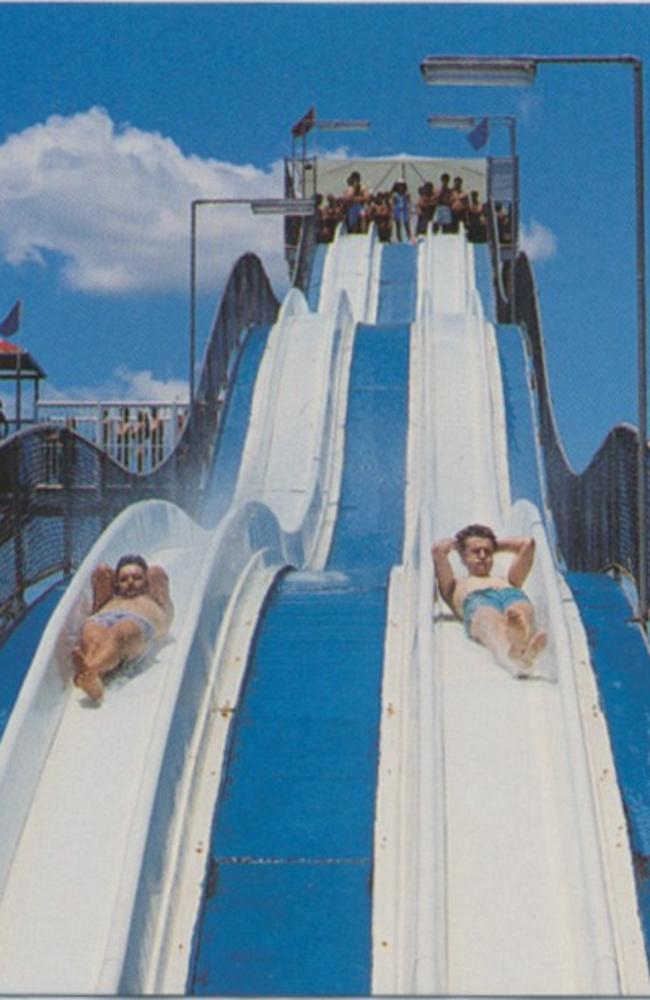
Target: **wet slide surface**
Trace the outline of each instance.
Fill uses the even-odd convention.
[[[377,320],[379,324],[402,323],[410,323],[415,316],[417,289],[416,246],[401,244],[384,244],[382,248],[382,260]]]
[[[269,326],[260,326],[251,330],[247,337],[246,342],[230,376],[230,390],[226,398],[225,411],[215,453],[212,477],[201,516],[201,523],[207,527],[214,527],[227,510],[231,503],[238,474],[250,415],[255,382],[270,330]]]
[[[276,591],[257,638],[242,705],[234,729],[225,781],[217,808],[211,848],[211,870],[196,937],[189,991],[195,994],[274,995],[368,993],[370,986],[370,896],[379,710],[388,575],[392,563],[399,561],[402,544],[408,379],[408,327],[359,327],[352,368],[341,504],[332,551],[324,574],[290,573]]]

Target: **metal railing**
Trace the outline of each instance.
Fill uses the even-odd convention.
[[[190,409],[186,403],[138,400],[94,401],[72,400],[42,400],[38,402],[36,424],[46,423],[58,427],[67,427],[93,443],[104,451],[115,461],[129,470],[140,474],[152,472],[175,448]]]
[[[639,567],[645,564],[639,553],[638,475],[638,430],[629,424],[617,425],[611,430],[585,470],[578,475],[572,468],[565,453],[556,425],[549,386],[539,305],[532,267],[526,255],[522,253],[517,257],[515,275],[517,320],[526,330],[531,350],[539,404],[540,433],[544,456],[549,502],[553,515],[560,549],[568,569],[598,572],[616,568],[629,572],[639,585]],[[649,485],[650,453],[646,444],[645,463],[645,484]]]
[[[26,610],[26,590],[54,574],[70,574],[79,564],[101,531],[120,510],[137,500],[154,497],[172,500],[194,515],[199,511],[210,476],[222,409],[226,397],[232,365],[251,326],[274,323],[279,306],[259,258],[248,253],[237,261],[230,275],[208,344],[194,404],[174,450],[149,475],[128,471],[105,452],[70,428],[41,424],[14,434],[0,444],[0,641]]]

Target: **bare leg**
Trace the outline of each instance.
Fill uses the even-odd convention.
[[[470,634],[472,638],[486,647],[492,654],[496,661],[510,672],[516,670],[517,665],[514,661],[511,652],[511,640],[508,629],[508,623],[506,617],[494,608],[482,606],[478,608],[474,614],[470,628]]]
[[[510,655],[518,660],[522,657],[534,630],[534,612],[531,604],[522,601],[514,603],[508,607],[505,613],[508,634],[510,641]]]
[[[509,625],[509,633],[512,641],[511,654],[526,670],[530,670],[536,657],[545,647],[547,643],[547,636],[545,631],[536,629],[534,609],[532,605],[526,602],[516,602],[507,609],[506,614]]]
[[[75,669],[74,684],[85,692],[93,701],[101,701],[104,691],[104,686],[98,675],[88,670],[87,665],[80,647],[75,647],[72,651],[72,658]]]
[[[73,651],[72,656],[76,671],[74,683],[85,691],[93,700],[100,700],[103,693],[102,677],[118,667],[124,660],[137,658],[145,650],[147,643],[141,628],[136,622],[125,620],[120,621],[111,626],[90,620],[85,623],[82,629],[79,645]]]

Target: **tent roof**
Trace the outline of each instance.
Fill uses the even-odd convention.
[[[21,377],[32,378],[46,378],[46,373],[32,357],[30,353],[8,340],[0,339],[0,378],[14,378],[20,369]]]
[[[487,161],[482,158],[428,158],[403,154],[395,157],[342,159],[338,158],[318,158],[316,166],[316,190],[325,195],[331,193],[341,195],[346,187],[346,179],[353,170],[359,170],[362,181],[371,191],[390,190],[395,182],[402,179],[406,181],[412,199],[416,199],[419,187],[426,181],[432,181],[438,189],[441,174],[447,172],[452,178],[462,176],[464,191],[478,190],[481,201],[487,198]]]

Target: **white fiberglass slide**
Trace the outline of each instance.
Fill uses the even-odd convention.
[[[373,992],[386,994],[646,994],[649,982],[623,811],[585,638],[575,606],[551,555],[541,515],[531,503],[510,501],[503,399],[493,328],[486,322],[474,284],[473,249],[462,236],[430,236],[420,244],[418,314],[413,329],[407,521],[403,565],[394,570],[391,582],[382,713],[381,757],[375,847],[375,891],[373,921]],[[433,603],[432,543],[473,522],[489,523],[499,535],[534,535],[537,549],[534,568],[525,586],[550,637],[533,679],[518,680],[496,664],[488,652],[470,640],[438,596]]]
[[[310,315],[301,292],[290,291],[271,334],[256,384],[250,425],[234,503],[212,532],[203,530],[172,504],[153,500],[132,506],[117,518],[88,554],[46,629],[0,746],[0,993],[183,993],[206,858],[205,852],[230,723],[236,708],[247,656],[261,610],[275,576],[289,565],[317,568],[325,561],[336,516],[342,466],[348,374],[356,319],[372,319],[370,238],[356,237],[351,259],[360,258],[354,286],[361,312],[353,315],[346,292],[331,297],[328,311]],[[171,640],[144,667],[111,682],[99,708],[71,685],[70,649],[90,602],[90,574],[98,561],[113,562],[126,551],[137,551],[168,569],[176,614]]]

